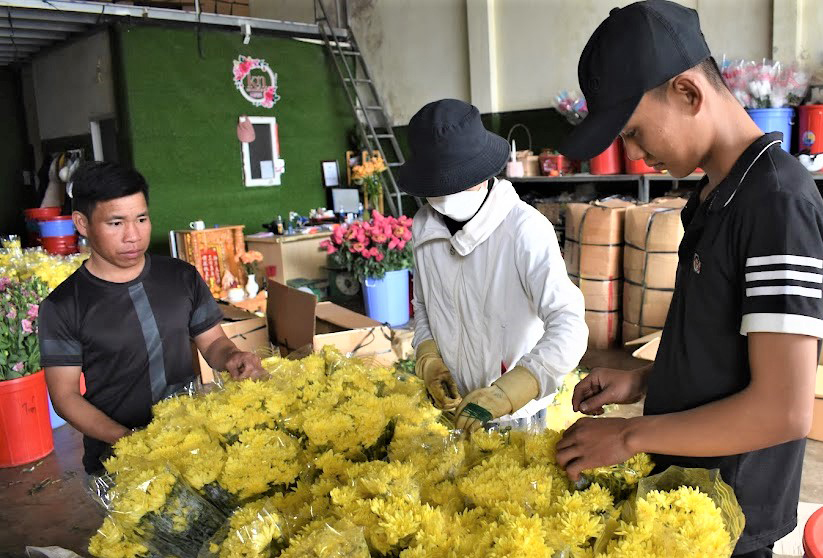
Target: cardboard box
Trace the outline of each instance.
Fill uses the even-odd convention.
[[[230,305],[219,304],[224,316],[224,320],[221,325],[228,338],[241,350],[252,352],[271,350],[266,320],[239,308]],[[213,379],[213,371],[195,345],[192,342],[192,349],[194,357],[194,364],[195,372],[200,374],[203,383],[210,383]]]
[[[245,240],[249,251],[254,250],[259,251],[263,256],[263,261],[258,264],[260,271],[265,273],[268,268],[273,268],[274,273],[266,274],[270,279],[283,284],[295,279],[328,279],[328,272],[326,268],[327,258],[327,252],[320,249],[320,244],[331,236],[330,232],[312,234],[284,236],[246,236]]]
[[[589,330],[589,338],[588,345],[589,349],[596,349],[601,350],[613,347],[617,344],[619,339],[621,318],[619,311],[611,312],[600,312],[587,310],[585,313],[585,320]]]
[[[823,366],[818,366],[817,371],[816,385],[815,394],[816,396],[813,409],[812,427],[808,437],[815,440],[823,441]]]
[[[684,233],[680,215],[682,208],[686,205],[686,200],[681,198],[659,198],[648,204],[628,208],[625,213],[625,244],[644,250],[652,252],[677,252]]]
[[[568,273],[586,279],[609,280],[622,278],[623,270],[623,247],[619,245],[607,246],[580,244],[567,238],[565,242],[564,257]]]
[[[568,205],[564,202],[535,202],[535,208],[542,214],[556,227],[562,226],[564,222],[565,206]]]
[[[615,311],[620,309],[622,305],[622,280],[597,280],[583,279],[572,277],[572,281],[578,286],[583,294],[585,301],[585,307],[588,310],[601,311]]]
[[[674,289],[679,255],[675,252],[668,253],[648,252],[626,245],[623,254],[623,267],[625,279],[637,284],[645,283],[647,287],[659,289]]]
[[[645,336],[659,332],[661,329],[642,326],[624,320],[622,327],[622,340],[624,344],[628,345],[632,342]]]
[[[662,332],[657,332],[627,343],[625,344],[628,346],[640,345],[640,347],[632,353],[633,357],[643,360],[654,361],[658,350],[661,338]]]
[[[673,291],[652,289],[626,282],[623,291],[623,311],[626,321],[647,327],[660,328],[664,326],[673,294]]]
[[[609,199],[588,204],[576,203],[568,204],[566,214],[566,237],[584,244],[607,245],[621,245],[624,240],[624,217],[627,208],[634,206],[632,202],[616,199]]]
[[[623,267],[622,254],[624,215],[626,210],[632,203],[617,199],[611,199],[590,204],[572,203],[567,205],[565,218],[566,226],[566,239],[564,255],[569,273],[587,279],[601,279],[610,280],[622,277]]]
[[[391,329],[370,318],[329,302],[318,303],[314,295],[272,281],[268,288],[267,319],[271,341],[281,348],[281,354],[287,355],[294,351],[309,348],[316,351],[327,345],[333,345],[346,355],[373,359],[382,364],[391,365],[398,359],[392,348],[392,333]]]

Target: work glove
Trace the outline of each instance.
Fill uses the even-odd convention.
[[[479,428],[484,424],[502,416],[510,414],[520,409],[539,395],[539,383],[529,370],[521,366],[516,366],[498,379],[491,386],[474,390],[464,398],[456,413],[456,428],[470,433]]]
[[[435,341],[431,339],[421,343],[417,348],[415,372],[423,380],[427,390],[433,401],[436,408],[443,410],[453,410],[460,404],[461,398],[454,380],[444,362]]]

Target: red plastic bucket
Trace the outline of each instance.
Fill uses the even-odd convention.
[[[596,175],[602,175],[621,174],[622,170],[622,164],[620,140],[619,137],[602,153],[591,159],[590,164],[590,173]]]
[[[809,519],[804,529],[803,543],[804,555],[807,558],[823,558],[823,508],[816,511]]]
[[[77,252],[77,235],[70,235],[68,236],[46,237],[42,237],[41,240],[42,245],[46,252],[55,255],[65,255],[72,254]]]
[[[61,207],[45,207],[41,208],[32,208],[24,210],[24,215],[26,222],[28,246],[38,246],[40,243],[40,238],[39,221],[59,216],[61,213]]]
[[[801,105],[799,109],[798,136],[798,144],[800,152],[808,150],[812,155],[816,154],[823,153],[823,105]]]
[[[34,461],[48,455],[54,448],[49,413],[45,375],[42,370],[36,373],[13,380],[0,381],[0,467],[14,467]]]
[[[626,174],[640,175],[641,174],[657,174],[658,172],[652,167],[646,165],[643,159],[637,160],[635,161],[631,160],[627,157],[625,157],[625,162]]]

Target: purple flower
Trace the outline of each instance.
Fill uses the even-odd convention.
[[[24,368],[24,366],[23,362],[17,362],[12,368],[12,370],[19,373],[23,372]]]
[[[0,277],[0,292],[1,292],[5,291],[8,286],[9,286],[11,282],[10,278],[6,277]]]
[[[32,320],[33,320],[37,319],[39,311],[39,305],[37,304],[30,304],[28,309],[27,316]]]
[[[17,311],[15,307],[13,305],[7,314],[6,313],[6,318],[10,320],[12,320],[16,319],[17,315]]]
[[[23,331],[25,334],[29,334],[33,333],[33,329],[31,321],[27,319],[23,319],[21,322],[22,327]]]

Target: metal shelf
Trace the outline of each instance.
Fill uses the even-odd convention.
[[[518,182],[530,183],[551,182],[581,182],[604,181],[638,181],[641,175],[630,175],[626,174],[610,175],[596,175],[585,173],[577,173],[575,174],[556,176],[542,176],[511,178],[507,179],[513,183]]]

